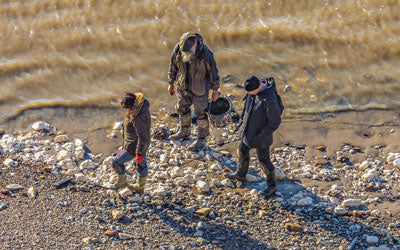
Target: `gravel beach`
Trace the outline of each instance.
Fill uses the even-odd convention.
[[[214,129],[208,140],[208,146],[198,154],[184,150],[194,139],[183,142],[171,141],[166,138],[171,131],[165,114],[161,113],[154,117],[152,143],[148,153],[149,163],[149,179],[143,195],[132,194],[128,189],[117,192],[103,189],[99,186],[116,179],[110,164],[113,158],[111,152],[93,152],[91,143],[65,134],[46,122],[37,122],[18,132],[0,131],[0,248],[5,249],[237,249],[400,249],[400,153],[393,151],[398,145],[384,146],[375,145],[373,154],[369,152],[370,147],[358,143],[342,143],[335,149],[327,144],[299,144],[295,140],[283,142],[284,137],[278,134],[271,156],[278,173],[278,194],[266,201],[260,193],[267,183],[253,154],[251,160],[250,169],[246,183],[232,182],[223,177],[223,172],[234,171],[238,138],[234,133],[235,123],[223,130]],[[114,129],[103,130],[111,144],[118,145],[121,139],[120,126],[116,123],[109,126]],[[132,164],[128,162],[129,181],[134,180],[136,172]],[[389,134],[398,136],[397,127],[385,128]],[[290,125],[283,125],[282,131],[290,129]],[[119,152],[116,145],[114,152]]]

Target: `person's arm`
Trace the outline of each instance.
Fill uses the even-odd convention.
[[[265,112],[267,113],[268,123],[262,130],[261,132],[256,135],[256,139],[259,141],[263,140],[274,132],[279,126],[281,122],[281,111],[279,107],[276,99],[272,99],[274,100],[267,101],[266,108]]]
[[[179,50],[179,44],[177,44],[174,48],[174,49],[171,56],[168,73],[169,84],[174,84],[177,75],[178,69],[176,61],[176,57]]]
[[[208,56],[208,63],[207,63],[209,67],[208,68],[210,79],[210,88],[215,92],[217,92],[220,87],[220,78],[219,78],[217,66],[212,52],[208,50],[209,55]]]
[[[134,128],[138,139],[137,144],[136,151],[136,155],[138,155],[143,156],[148,145],[150,140],[151,139],[147,137],[148,123],[145,117],[137,117],[136,119],[135,117]]]

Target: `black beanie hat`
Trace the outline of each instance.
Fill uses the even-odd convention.
[[[123,108],[132,108],[134,105],[136,98],[136,96],[134,94],[130,93],[125,93],[121,99],[120,103]]]
[[[252,76],[248,78],[247,78],[245,82],[244,83],[244,87],[247,92],[248,92],[252,91],[256,89],[260,86],[260,82],[258,78],[256,76]]]

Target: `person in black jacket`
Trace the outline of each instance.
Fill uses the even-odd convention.
[[[263,171],[267,178],[268,183],[268,187],[262,192],[265,197],[271,197],[276,191],[275,169],[270,159],[269,147],[273,142],[273,133],[279,126],[281,122],[281,114],[282,110],[278,104],[276,88],[273,82],[269,83],[265,81],[260,81],[256,76],[252,76],[245,80],[244,87],[247,93],[245,100],[245,106],[242,114],[241,125],[239,130],[241,141],[237,152],[239,161],[237,169],[234,173],[227,173],[225,176],[231,179],[239,180],[244,182],[248,171],[250,158],[249,152],[251,148],[255,148]]]
[[[117,183],[108,187],[109,188],[116,190],[126,187],[130,188],[133,192],[143,193],[146,180],[148,174],[148,170],[146,158],[146,153],[150,144],[150,134],[151,120],[149,108],[150,105],[148,100],[144,98],[143,93],[125,93],[120,102],[121,107],[126,110],[123,126],[123,151],[119,153],[113,162],[112,166],[118,175],[118,179]],[[127,183],[125,167],[124,163],[133,159],[135,159],[136,166],[138,171],[138,176],[135,184],[131,185]]]

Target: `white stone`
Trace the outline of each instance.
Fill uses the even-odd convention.
[[[179,167],[174,167],[171,172],[171,174],[172,178],[181,177],[185,176],[185,174],[181,168]]]
[[[240,188],[241,186],[242,188],[243,184],[241,181],[237,181],[239,182],[236,182],[236,187]]]
[[[80,164],[80,168],[81,170],[88,169],[94,169],[96,167],[94,162],[91,160],[89,159],[84,161]]]
[[[129,188],[125,188],[119,191],[120,196],[125,197],[127,197],[133,195],[133,193]]]
[[[306,197],[304,198],[300,200],[299,200],[297,204],[301,206],[307,206],[312,204],[313,203],[313,199],[310,197]]]
[[[210,191],[210,188],[206,182],[202,181],[198,181],[196,184],[197,187],[199,191],[206,192]]]
[[[30,198],[36,198],[37,194],[37,191],[33,188],[35,187],[30,187],[27,192]]]
[[[258,182],[259,180],[256,176],[248,174],[246,176],[246,181],[249,182]]]
[[[4,160],[3,164],[8,167],[15,167],[19,164],[18,163],[11,159],[8,159]]]
[[[210,170],[214,172],[218,172],[222,170],[223,169],[219,167],[218,164],[215,163],[210,166]]]
[[[84,142],[83,141],[79,139],[75,139],[75,146],[78,147],[83,147],[84,146]]]
[[[202,170],[198,169],[193,173],[197,176],[205,176],[206,175]]]
[[[367,236],[366,239],[367,243],[372,244],[374,244],[379,242],[379,238],[375,236]]]
[[[81,173],[77,173],[76,175],[75,173],[75,178],[77,181],[86,182],[88,179],[88,177]]]
[[[44,129],[46,130],[50,130],[51,127],[50,124],[40,121],[37,122],[33,124],[32,123],[32,127],[35,131],[39,131]]]
[[[276,169],[275,174],[276,172],[276,179],[278,180],[282,180],[286,178],[286,176],[283,170],[281,169]]]
[[[346,208],[339,206],[337,207],[335,207],[334,212],[339,215],[344,215],[348,213],[348,210]]]
[[[369,164],[370,166],[369,161],[366,160],[362,162],[359,167],[359,170],[362,171],[366,170],[369,166]]]
[[[160,161],[163,162],[167,162],[168,158],[166,154],[161,154],[160,157]]]
[[[168,164],[171,166],[177,166],[178,164],[177,160],[176,160],[172,158],[168,161]]]
[[[229,179],[225,179],[220,183],[223,185],[227,187],[229,187],[234,188],[235,186],[233,182]]]
[[[122,130],[123,128],[123,122],[115,122],[113,126],[113,130]]]
[[[370,181],[375,177],[377,176],[377,171],[374,169],[370,169],[366,174],[362,175],[362,178],[368,181]]]
[[[347,199],[342,202],[342,206],[347,207],[356,207],[362,205],[362,201],[359,199]]]
[[[63,160],[70,159],[72,157],[71,153],[65,150],[61,150],[57,155],[57,160]]]
[[[66,150],[70,152],[74,151],[75,148],[75,144],[71,142],[66,142],[62,147]]]
[[[393,165],[396,167],[400,167],[400,159],[397,159],[393,161]]]
[[[59,143],[68,141],[68,136],[66,135],[59,135],[55,137],[54,140],[55,143]]]
[[[154,190],[153,191],[153,195],[155,196],[162,197],[167,195],[167,191],[165,187],[161,186],[159,186]]]
[[[78,159],[83,159],[85,154],[85,152],[83,148],[84,147],[78,147],[75,149],[74,156]]]

